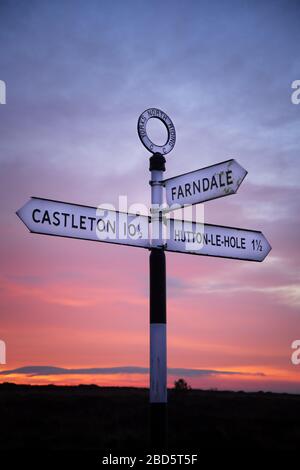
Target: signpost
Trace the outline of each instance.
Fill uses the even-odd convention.
[[[186,205],[191,205],[236,193],[247,173],[245,169],[232,159],[172,178],[162,180],[165,169],[165,156],[175,147],[176,135],[174,124],[166,113],[156,108],[150,108],[142,113],[138,121],[138,133],[142,143],[151,153],[149,169],[151,173],[151,217],[143,215],[126,213],[103,208],[92,207],[33,197],[16,213],[31,232],[35,233],[119,244],[150,249],[149,269],[150,273],[150,403],[151,443],[153,448],[162,450],[166,447],[167,425],[167,391],[166,298],[166,266],[165,251],[253,261],[263,261],[272,248],[262,233],[257,231],[177,220],[165,217],[167,212]],[[159,119],[166,128],[168,137],[164,145],[160,146],[152,142],[147,134],[147,122],[153,118]],[[167,237],[163,237],[163,221],[167,226]],[[168,209],[163,208],[165,190]]]

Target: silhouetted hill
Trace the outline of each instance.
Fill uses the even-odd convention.
[[[148,390],[136,388],[110,388],[93,385],[67,386],[30,386],[5,383],[0,385],[0,409],[1,423],[0,450],[54,450],[119,451],[125,449],[129,452],[148,449]],[[194,390],[176,393],[172,389],[169,393],[169,449],[187,452],[188,450],[200,452],[209,449],[233,449],[240,448],[263,449],[299,449],[300,437],[300,395],[278,394],[261,392],[257,393]]]

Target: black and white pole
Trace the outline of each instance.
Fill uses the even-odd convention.
[[[167,373],[166,308],[166,265],[162,216],[163,194],[163,175],[166,161],[164,155],[168,153],[174,148],[176,137],[174,124],[166,113],[156,108],[150,108],[143,112],[138,120],[138,134],[143,145],[153,154],[150,159],[151,184],[151,226],[152,234],[151,239],[150,264],[150,435],[152,448],[163,450],[167,444]],[[168,135],[166,143],[162,146],[156,145],[149,139],[146,128],[148,120],[152,118],[157,118],[164,124]]]
[[[166,263],[163,245],[162,215],[161,208],[163,201],[162,175],[165,170],[165,158],[160,154],[155,154],[150,158],[151,184],[151,193],[152,247],[150,253],[150,367],[150,431],[151,445],[157,449],[162,449],[166,447],[167,435],[167,356],[166,333]]]

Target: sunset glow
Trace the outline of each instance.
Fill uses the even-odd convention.
[[[166,178],[234,158],[249,172],[237,193],[204,204],[205,222],[262,231],[272,246],[272,251],[262,263],[171,253],[167,253],[168,329],[168,386],[172,387],[175,380],[182,376],[194,388],[300,393],[300,365],[291,364],[292,342],[300,337],[300,234],[299,215],[300,187],[299,140],[300,106],[291,103],[291,82],[300,78],[299,55],[294,47],[300,40],[299,15],[279,2],[267,5],[257,2],[249,12],[243,4],[230,7],[190,2],[188,9],[182,1],[173,9],[173,2],[89,2],[89,8],[83,3],[64,2],[62,15],[60,2],[20,3],[14,9],[6,2],[0,6],[1,32],[0,79],[6,82],[6,105],[0,105],[0,182],[1,232],[0,255],[0,339],[6,343],[6,364],[0,364],[0,381],[29,384],[96,384],[100,386],[149,387],[147,368],[149,364],[149,253],[147,249],[37,235],[29,232],[15,214],[32,196],[94,206],[106,203],[117,205],[119,196],[126,195],[130,204],[150,205],[149,154],[138,139],[136,128],[139,115],[150,106],[158,106],[171,116],[177,132],[176,144],[166,163]],[[87,369],[109,369],[133,367],[129,372],[86,372]],[[78,371],[73,373],[44,373],[50,366]],[[18,368],[39,366],[45,370],[22,372]]]

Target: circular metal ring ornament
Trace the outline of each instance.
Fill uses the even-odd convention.
[[[174,125],[172,121],[167,114],[160,110],[156,108],[149,108],[142,113],[139,118],[137,128],[140,139],[143,145],[152,153],[159,153],[164,155],[170,152],[174,148],[176,140],[176,134]],[[166,126],[168,136],[165,144],[161,146],[157,145],[151,141],[147,134],[146,128],[148,120],[153,118],[157,118]]]

